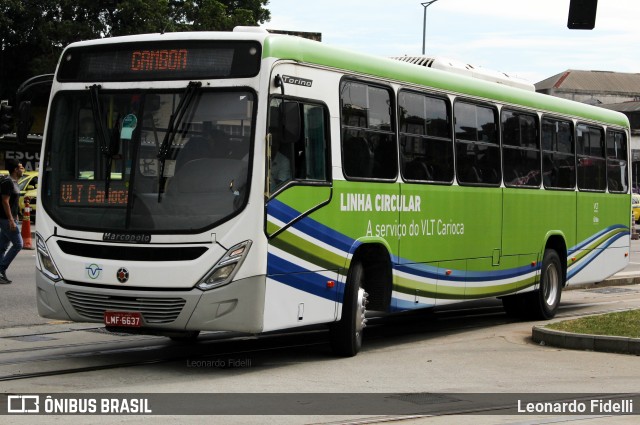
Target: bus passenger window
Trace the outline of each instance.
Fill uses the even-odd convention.
[[[536,115],[517,112],[506,110],[502,110],[503,163],[504,182],[507,187],[539,187],[541,182],[540,159],[540,147],[537,135],[538,119]]]
[[[609,191],[616,193],[628,193],[628,175],[627,146],[625,133],[618,131],[614,131],[608,130],[606,143],[607,145],[607,179]]]
[[[595,191],[604,191],[607,185],[606,178],[606,164],[604,144],[604,132],[601,128],[584,124],[579,124],[576,129],[577,137],[577,169],[578,175],[577,180],[579,189]]]
[[[451,183],[453,179],[453,149],[450,125],[450,107],[446,100],[404,90],[398,95],[401,160],[401,172],[406,181],[424,181],[446,183]]]
[[[500,151],[497,134],[497,112],[490,107],[459,101],[454,106],[456,144],[457,173],[458,181],[465,184],[499,185],[501,180]]]
[[[346,177],[351,178],[395,179],[398,170],[397,159],[397,146],[393,116],[392,93],[390,89],[351,81],[341,83],[340,94],[341,92],[342,154],[343,171]]]
[[[546,189],[571,189],[575,188],[576,175],[575,170],[574,141],[573,130],[573,126],[571,122],[552,119],[543,117],[542,124],[543,174],[543,183]]]

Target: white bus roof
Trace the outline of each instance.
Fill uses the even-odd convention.
[[[392,57],[392,59],[430,68],[442,70],[457,74],[502,84],[531,91],[535,91],[534,84],[526,80],[498,71],[476,66],[452,59],[441,57],[413,56],[402,56],[398,57]]]

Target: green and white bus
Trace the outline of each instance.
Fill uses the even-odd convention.
[[[630,240],[629,122],[622,114],[537,93],[390,59],[350,52],[305,39],[241,29],[230,33],[214,32],[139,35],[73,43],[63,51],[53,83],[41,158],[36,275],[38,311],[44,317],[82,322],[103,322],[107,328],[164,335],[177,339],[195,338],[200,330],[260,333],[317,324],[329,325],[332,349],[339,355],[355,355],[361,346],[366,311],[397,312],[483,298],[500,297],[507,311],[546,319],[555,315],[565,285],[602,280],[627,266]]]

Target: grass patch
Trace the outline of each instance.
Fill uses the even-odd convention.
[[[547,325],[547,328],[574,333],[615,336],[640,338],[640,310],[632,310],[630,311],[611,313],[587,317],[555,323]]]

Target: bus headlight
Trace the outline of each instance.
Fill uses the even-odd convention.
[[[218,262],[214,266],[201,282],[196,285],[196,287],[202,290],[207,290],[228,284],[233,278],[239,269],[247,255],[252,242],[247,240],[230,248]]]
[[[37,266],[39,270],[40,270],[52,280],[57,281],[61,280],[61,277],[49,253],[45,243],[42,237],[36,232],[35,239],[36,237],[37,261]]]

